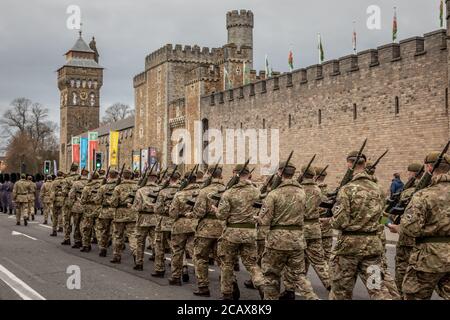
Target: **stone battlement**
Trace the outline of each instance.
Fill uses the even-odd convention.
[[[186,72],[185,77],[186,81],[185,84],[188,85],[198,81],[219,81],[220,75],[219,68],[215,65],[210,65],[204,64],[192,69],[192,70]]]
[[[231,27],[242,26],[247,26],[253,28],[254,24],[254,16],[252,11],[248,10],[234,10],[229,12],[228,12],[226,16],[226,21],[227,29]]]
[[[414,37],[403,40],[398,43],[392,43],[380,46],[376,49],[370,49],[362,51],[356,54],[352,54],[322,63],[295,70],[289,73],[285,73],[281,75],[274,73],[272,78],[267,79],[264,71],[260,72],[256,78],[256,82],[232,89],[234,97],[245,98],[251,97],[257,93],[263,93],[271,89],[275,90],[292,87],[294,83],[298,83],[302,85],[320,85],[320,81],[338,77],[357,72],[368,72],[373,68],[380,68],[401,61],[405,64],[410,60],[412,61],[420,56],[430,56],[429,59],[433,59],[433,55],[447,49],[446,41],[447,39],[446,30],[443,29],[425,34],[423,37]],[[223,101],[224,92],[218,92],[201,98],[208,102],[212,105],[222,103]]]
[[[133,87],[135,88],[145,83],[147,78],[146,72],[143,72],[137,75],[133,78]]]

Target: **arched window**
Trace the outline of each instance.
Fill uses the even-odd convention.
[[[356,120],[357,118],[357,106],[354,102],[353,107],[353,120]]]
[[[289,114],[288,119],[288,127],[291,128],[292,122],[292,118],[291,114]]]
[[[322,122],[322,113],[320,108],[318,111],[318,124],[320,125]]]
[[[267,120],[263,119],[263,129],[267,128],[266,127],[266,121]]]
[[[400,110],[399,102],[399,98],[397,95],[395,98],[395,114],[398,115]]]

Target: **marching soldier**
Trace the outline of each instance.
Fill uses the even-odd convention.
[[[84,188],[88,182],[88,178],[87,177],[89,173],[87,170],[83,169],[81,171],[81,176],[78,180],[73,183],[72,187],[69,192],[68,197],[68,206],[70,209],[70,218],[71,216],[74,228],[73,239],[74,237],[74,245],[71,247],[77,249],[82,247],[82,239],[80,227],[83,215],[85,208],[81,203],[81,199],[82,193]],[[69,242],[70,244],[70,237]]]
[[[400,233],[416,239],[416,246],[412,249],[409,266],[406,272],[402,287],[405,299],[409,300],[416,299],[430,299],[434,290],[445,300],[450,300],[450,218],[449,214],[450,200],[450,177],[448,173],[450,169],[450,156],[444,154],[444,159],[433,173],[430,186],[415,193],[406,209],[400,225],[397,229]],[[425,159],[426,172],[432,172],[434,164],[439,156],[439,152],[431,152]]]
[[[63,194],[64,198],[64,205],[62,209],[63,219],[64,241],[60,244],[65,245],[69,245],[71,244],[70,240],[70,236],[72,231],[71,214],[71,209],[69,205],[70,201],[68,201],[68,196],[74,182],[80,178],[77,172],[79,167],[77,163],[72,163],[69,174],[64,180]]]
[[[51,197],[52,215],[52,228],[53,230],[50,236],[55,237],[57,236],[57,232],[58,228],[59,220],[62,214],[62,208],[64,204],[65,197],[64,196],[63,190],[65,182],[64,181],[64,173],[58,170],[56,179],[52,182],[51,187],[51,192],[50,199]]]
[[[158,176],[155,170],[151,170],[148,175],[147,185],[137,190],[135,199],[131,209],[137,213],[136,228],[135,232],[136,234],[136,259],[134,269],[139,271],[143,271],[143,264],[145,244],[147,236],[148,234],[152,242],[154,241],[156,221],[157,217],[155,211],[155,205],[150,195],[156,193],[160,187],[156,183]],[[154,248],[154,242],[151,247]]]
[[[111,232],[111,228],[115,211],[116,209],[110,206],[109,203],[113,194],[113,190],[117,185],[117,180],[119,172],[114,169],[110,169],[108,179],[105,184],[101,186],[98,192],[97,197],[95,201],[96,204],[102,206],[96,223],[97,238],[100,251],[99,254],[100,257],[106,257],[108,244],[112,236]]]
[[[241,172],[238,183],[224,192],[219,203],[218,207],[212,206],[219,220],[225,221],[226,225],[222,235],[218,242],[218,254],[221,265],[221,290],[224,300],[232,300],[235,287],[234,265],[239,256],[250,275],[254,286],[259,289],[261,294],[261,286],[263,282],[261,270],[257,263],[256,233],[255,226],[255,209],[252,205],[259,200],[260,192],[248,179],[250,171],[242,165],[237,165],[234,169],[233,174],[237,174]]]
[[[171,233],[173,225],[173,218],[170,217],[169,212],[170,205],[177,191],[180,186],[178,182],[181,176],[179,172],[173,169],[169,176],[169,183],[167,187],[159,191],[158,198],[157,196],[155,209],[158,216],[155,231],[155,255],[154,272],[150,275],[161,278],[165,276],[165,252],[168,248],[172,253],[171,244]]]
[[[173,200],[170,205],[169,212],[169,216],[174,219],[171,236],[172,257],[171,266],[171,277],[169,280],[169,285],[181,285],[181,276],[183,272],[187,273],[186,267],[183,267],[183,258],[185,253],[188,252],[190,256],[193,256],[193,245],[195,230],[198,220],[193,217],[192,208],[187,202],[187,201],[197,196],[198,192],[199,186],[196,182],[197,176],[191,173],[186,173],[184,178],[187,179],[188,185],[182,190],[176,193]]]
[[[29,175],[27,176],[28,190],[28,198],[29,200],[27,209],[28,213],[28,216],[31,216],[31,220],[34,221],[35,217],[35,203],[36,185],[34,181],[33,183],[33,176]]]
[[[28,209],[29,201],[29,191],[30,193],[29,183],[26,179],[26,175],[21,173],[20,180],[15,183],[13,188],[12,195],[12,199],[16,206],[16,225],[20,225],[21,218],[23,218],[25,227],[29,217]]]
[[[324,255],[324,260],[329,263],[331,255],[332,248],[333,242],[333,230],[330,225],[330,220],[324,217],[326,210],[319,208],[319,218],[321,230],[322,240],[322,244]],[[316,167],[316,175],[315,179],[321,191],[323,199],[327,196],[328,192],[328,188],[326,183],[324,182],[327,175],[327,172],[323,170],[325,169],[320,167]]]
[[[48,218],[50,213],[50,217],[52,208],[51,199],[50,194],[51,196],[51,187],[52,181],[53,179],[51,175],[48,175],[46,179],[46,180],[42,186],[40,193],[41,203],[42,201],[43,207],[44,222],[45,226],[48,222]]]
[[[381,240],[378,234],[379,226],[384,207],[384,201],[383,192],[379,186],[365,170],[366,158],[364,154],[358,159],[358,155],[358,151],[350,153],[347,157],[347,165],[350,169],[357,160],[352,180],[339,190],[336,204],[333,208],[333,216],[331,220],[331,226],[340,231],[336,245],[333,250],[333,256],[331,261],[332,279],[330,298],[339,300],[352,299],[354,285],[358,274],[366,287],[371,298],[378,299],[389,299],[390,296],[383,282],[382,254],[383,248]],[[369,279],[372,274],[376,277]]]
[[[135,239],[136,213],[127,205],[132,204],[133,199],[138,188],[137,184],[133,180],[133,172],[128,169],[124,169],[123,176],[124,180],[119,185],[114,188],[113,194],[108,202],[111,207],[116,208],[114,215],[113,226],[113,259],[109,262],[118,264],[121,263],[121,256],[124,246],[124,238],[126,232],[128,235],[130,248],[134,257],[136,248]]]
[[[94,171],[92,175],[91,180],[87,182],[82,192],[80,202],[84,207],[84,212],[82,216],[81,226],[82,247],[80,251],[83,252],[91,252],[91,247],[92,238],[94,231],[94,219],[98,216],[100,209],[99,205],[96,204],[95,199],[97,195],[101,183],[100,176],[98,172]]]
[[[200,190],[193,208],[193,215],[199,222],[196,229],[194,243],[194,252],[195,270],[197,281],[198,290],[194,291],[194,295],[210,297],[208,273],[208,264],[211,253],[215,260],[217,260],[217,242],[223,231],[223,222],[218,220],[216,216],[211,209],[212,203],[211,195],[216,193],[224,187],[222,180],[222,168],[208,168],[208,173],[212,179],[210,185],[205,187]],[[218,263],[220,267],[220,261]]]

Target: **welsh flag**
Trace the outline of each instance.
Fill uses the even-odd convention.
[[[397,34],[398,30],[397,23],[397,16],[396,7],[394,7],[394,15],[393,20],[392,37],[394,43],[397,39]]]
[[[355,28],[353,30],[352,40],[353,50],[355,54],[357,51],[357,34]]]
[[[224,90],[228,90],[231,89],[232,86],[231,81],[229,77],[228,71],[227,70],[225,66],[224,68]]]
[[[441,0],[440,3],[440,27],[443,28],[444,22],[444,16],[443,18],[444,12],[444,0]]]
[[[288,63],[290,71],[292,72],[294,68],[293,53],[291,49],[289,52],[288,59]]]
[[[271,70],[269,64],[268,56],[266,53],[265,58],[265,70],[266,78],[270,78],[271,76]]]
[[[244,69],[243,76],[243,85],[250,83],[250,69],[248,64],[244,61],[243,64],[243,71]]]
[[[319,62],[322,63],[324,62],[324,50],[322,42],[320,32],[318,35],[318,42],[319,58]]]

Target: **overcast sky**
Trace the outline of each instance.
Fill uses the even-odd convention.
[[[167,43],[175,43],[213,47],[220,47],[228,41],[225,23],[226,12],[235,9],[251,9],[255,16],[254,41],[254,67],[259,70],[264,69],[264,55],[268,55],[274,71],[288,71],[287,56],[291,45],[293,49],[295,69],[318,63],[317,32],[322,34],[326,60],[337,58],[351,53],[353,23],[355,19],[358,36],[358,50],[373,48],[391,41],[393,8],[398,7],[398,36],[400,40],[439,29],[439,0],[276,0],[95,0],[26,0],[0,0],[0,115],[4,112],[15,97],[26,97],[49,108],[52,120],[59,123],[59,97],[55,72],[64,62],[63,54],[73,45],[77,37],[77,31],[68,29],[65,24],[69,16],[66,12],[68,5],[78,5],[81,9],[83,36],[87,43],[94,34],[100,55],[100,63],[104,68],[104,83],[101,93],[102,110],[115,102],[124,102],[134,107],[132,80],[134,75],[143,71],[145,56]],[[378,5],[381,10],[381,30],[369,30],[365,24],[369,16],[366,12],[369,5]]]

